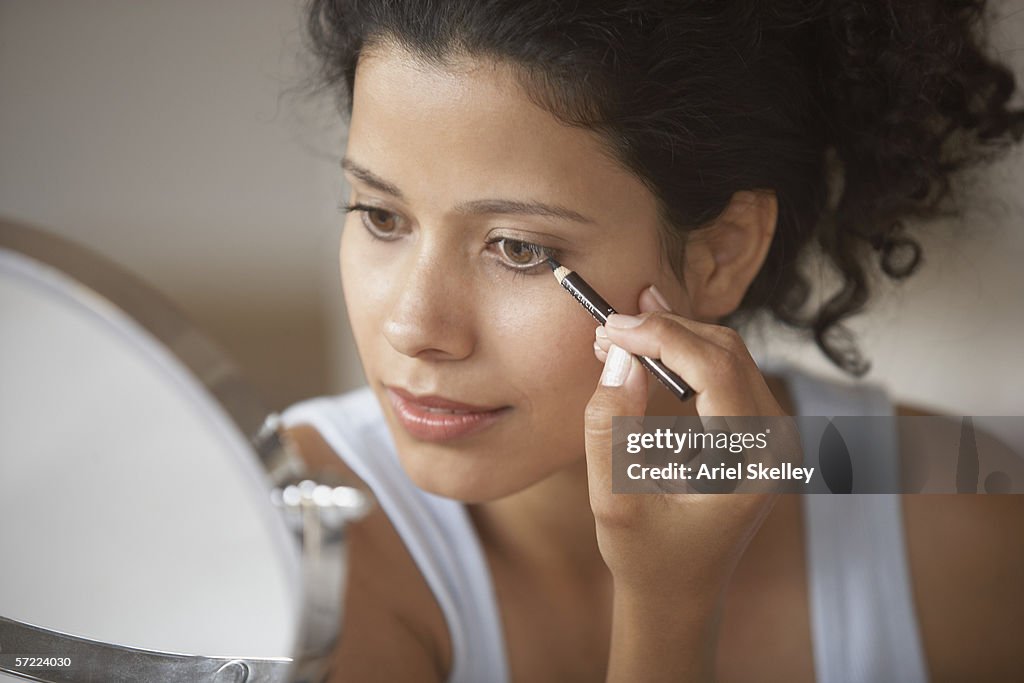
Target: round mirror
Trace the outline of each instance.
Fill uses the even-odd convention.
[[[0,673],[0,678],[55,681],[128,679],[266,681],[307,680],[334,640],[340,617],[344,522],[361,514],[367,502],[359,492],[338,486],[312,504],[314,481],[298,486],[306,472],[269,429],[253,442],[266,415],[229,362],[158,295],[138,280],[73,244],[30,228],[0,223],[0,555]]]

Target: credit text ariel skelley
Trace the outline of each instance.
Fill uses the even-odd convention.
[[[625,453],[635,456],[650,450],[678,456],[685,452],[682,458],[687,462],[631,463],[625,468],[628,480],[665,480],[705,482],[738,481],[770,481],[811,483],[815,467],[804,467],[784,460],[771,462],[749,462],[737,462],[737,456],[744,453],[770,455],[768,445],[771,428],[766,428],[761,431],[707,431],[689,428],[682,430],[667,428],[658,428],[648,431],[627,433],[625,441]],[[703,454],[698,463],[686,455]]]
[[[770,480],[793,481],[802,481],[806,484],[810,483],[815,468],[794,466],[790,463],[783,463],[777,466],[769,466],[762,463],[750,463],[745,466],[739,464],[733,465],[710,465],[705,462],[695,467],[680,463],[672,463],[657,467],[646,466],[638,463],[628,465],[627,476],[633,480],[655,479],[660,480],[675,480],[720,481],[731,480],[740,481],[744,479],[758,481]]]

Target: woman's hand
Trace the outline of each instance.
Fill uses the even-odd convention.
[[[644,416],[648,401],[648,383],[655,381],[631,354],[658,358],[696,390],[692,406],[700,416],[784,416],[740,337],[729,328],[692,321],[669,312],[650,287],[640,296],[640,316],[613,315],[604,328],[598,328],[595,353],[606,362],[601,381],[586,410],[586,445],[590,496],[601,553],[612,574],[616,593],[615,631],[624,639],[614,635],[609,678],[647,679],[656,672],[673,672],[653,679],[695,680],[708,677],[716,638],[713,632],[725,587],[742,553],[773,505],[777,494],[612,494],[612,416]],[[680,639],[691,641],[690,651],[680,647]],[[683,657],[673,667],[664,657]],[[653,657],[657,660],[646,670],[641,663]]]

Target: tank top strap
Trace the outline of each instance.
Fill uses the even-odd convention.
[[[877,681],[924,683],[928,678],[915,609],[905,542],[900,494],[819,494],[802,495],[807,556],[807,570],[816,678],[819,683],[871,683]],[[883,389],[867,384],[847,385],[825,380],[787,366],[771,367],[785,379],[799,416],[892,416],[894,407]],[[871,420],[872,428],[843,430],[843,439],[867,439],[867,443],[857,444],[858,452],[870,453],[866,467],[898,488],[898,437],[893,420]],[[806,445],[819,436],[805,431],[811,422],[798,420]],[[819,432],[824,421],[815,420],[813,424]],[[857,469],[866,465],[858,460]]]
[[[504,640],[496,597],[483,550],[464,505],[457,501],[433,495],[417,487],[401,468],[396,451],[378,402],[368,386],[340,396],[310,399],[289,407],[281,416],[285,425],[308,424],[314,427],[334,450],[373,493],[423,575],[445,617],[451,639],[453,663],[448,682],[453,683],[505,682],[508,678]]]

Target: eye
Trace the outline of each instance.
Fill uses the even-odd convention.
[[[537,245],[532,245],[524,242],[512,240],[506,238],[499,241],[499,248],[502,253],[510,262],[519,267],[525,267],[533,265],[535,260],[540,256]]]
[[[343,207],[345,212],[359,212],[361,216],[361,222],[371,234],[379,239],[395,239],[394,235],[398,229],[399,218],[395,213],[376,207],[359,204],[354,204]]]
[[[496,245],[500,256],[508,268],[517,271],[528,271],[540,265],[549,257],[557,257],[556,250],[525,241],[504,237],[488,241],[488,244]]]

